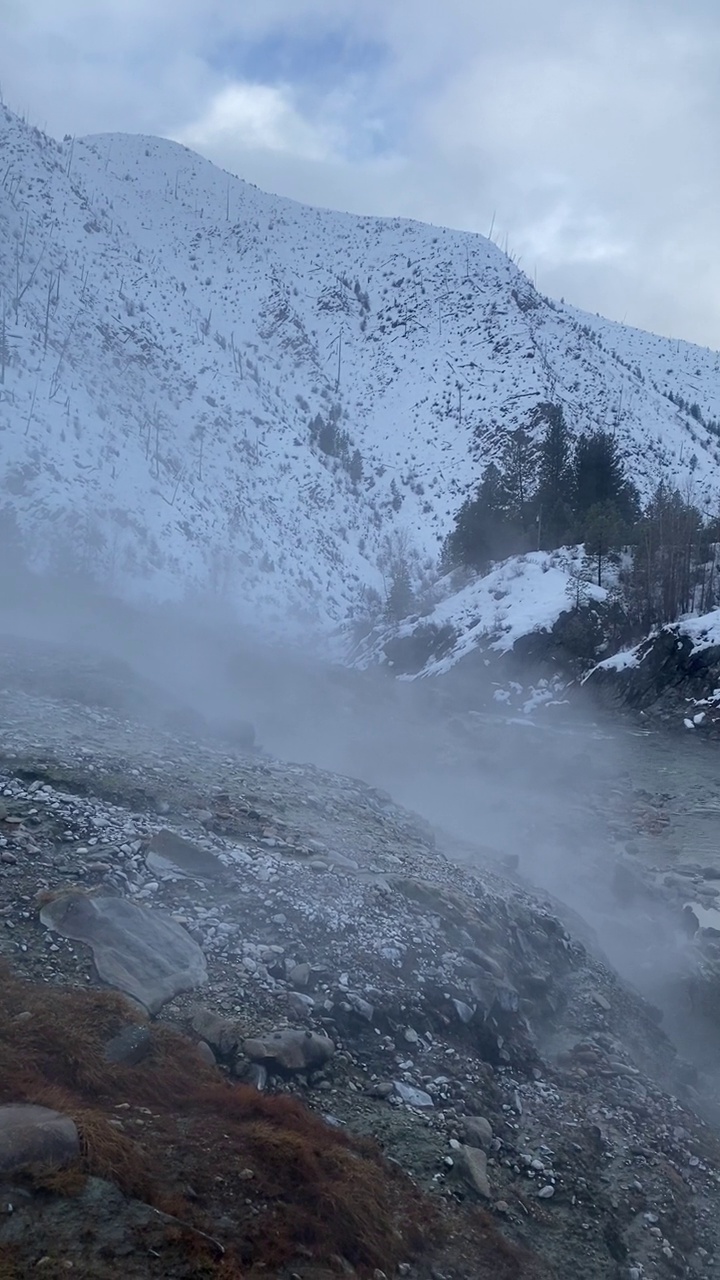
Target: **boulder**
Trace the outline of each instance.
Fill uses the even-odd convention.
[[[475,1147],[465,1145],[460,1147],[459,1158],[459,1170],[465,1180],[482,1199],[490,1200],[492,1195],[487,1174],[487,1157],[485,1152]]]
[[[132,903],[123,898],[93,897],[81,892],[72,891],[56,897],[41,907],[40,918],[45,926],[65,937],[87,944],[92,950],[95,966],[100,980],[138,1000],[152,1014],[179,993],[195,989],[207,981],[206,961],[202,951],[182,926],[158,912]]]
[[[326,1064],[335,1052],[335,1045],[328,1037],[309,1031],[287,1028],[271,1032],[264,1036],[246,1039],[243,1044],[243,1051],[252,1061],[273,1063],[286,1071],[299,1071],[316,1070]]]
[[[193,1008],[191,1024],[194,1031],[215,1050],[222,1056],[228,1056],[235,1051],[242,1038],[239,1027],[236,1023],[200,1006]]]
[[[0,1107],[0,1172],[8,1173],[34,1163],[62,1165],[70,1162],[80,1155],[79,1137],[75,1123],[71,1118],[49,1108],[27,1104],[8,1104]]]
[[[467,1146],[488,1151],[494,1133],[491,1124],[485,1117],[477,1116],[468,1116],[463,1119],[462,1126],[464,1139]]]

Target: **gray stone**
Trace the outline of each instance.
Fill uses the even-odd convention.
[[[336,852],[328,852],[325,856],[330,864],[334,867],[352,871],[356,871],[360,868],[358,862],[343,855]]]
[[[389,1081],[378,1081],[367,1086],[365,1092],[370,1097],[381,1099],[387,1099],[394,1091],[394,1084]]]
[[[90,945],[99,980],[137,999],[150,1013],[155,1013],[166,1003],[179,993],[195,989],[208,981],[204,953],[187,931],[169,917],[121,898],[95,897],[71,890],[41,907],[40,918],[43,924],[63,936]]]
[[[249,1061],[244,1057],[238,1056],[233,1064],[232,1072],[235,1077],[242,1082],[255,1088],[260,1092],[264,1091],[267,1085],[268,1074],[267,1069],[263,1064]]]
[[[210,1045],[204,1040],[200,1040],[195,1047],[199,1058],[204,1065],[214,1067],[216,1064],[216,1057]]]
[[[78,1157],[80,1152],[79,1138],[75,1123],[71,1118],[49,1108],[27,1104],[11,1104],[0,1107],[0,1172],[11,1172],[33,1163],[64,1165]]]
[[[351,1006],[354,1012],[368,1022],[372,1022],[374,1014],[374,1008],[368,1001],[356,993],[348,992],[346,996],[346,1000]]]
[[[288,980],[294,987],[306,987],[309,983],[311,971],[309,963],[303,962],[292,967],[287,974]]]
[[[465,1142],[468,1146],[485,1150],[489,1149],[493,1136],[493,1131],[490,1123],[485,1117],[477,1116],[468,1116],[463,1119],[462,1126]]]
[[[416,1087],[408,1085],[402,1082],[394,1081],[394,1091],[401,1100],[410,1106],[421,1109],[429,1109],[433,1107],[434,1103],[432,1097],[426,1092]]]
[[[475,1011],[473,1007],[458,999],[453,999],[452,1004],[461,1022],[467,1024],[472,1020]]]
[[[287,1002],[290,1009],[296,1016],[301,1017],[307,1016],[314,1008],[315,1003],[313,997],[305,993],[290,991],[287,996]]]
[[[538,1198],[546,1199],[553,1198],[556,1189],[551,1184],[547,1184],[538,1190]]]
[[[305,1071],[321,1067],[333,1056],[335,1049],[333,1042],[326,1036],[310,1031],[287,1028],[271,1032],[264,1036],[246,1039],[243,1044],[243,1050],[247,1057],[254,1061],[274,1063],[287,1071]]]
[[[146,864],[155,874],[168,877],[177,876],[216,879],[225,874],[225,868],[218,858],[208,851],[167,829],[163,829],[153,835],[146,853]]]
[[[193,1008],[191,1024],[193,1030],[215,1050],[223,1056],[227,1056],[235,1051],[241,1039],[240,1030],[236,1023],[200,1006]]]
[[[490,1200],[492,1195],[487,1174],[487,1157],[485,1152],[475,1147],[465,1145],[460,1147],[459,1158],[459,1169],[465,1179],[481,1198]]]
[[[125,1028],[106,1045],[105,1052],[105,1058],[108,1062],[130,1066],[139,1064],[150,1053],[152,1045],[150,1033],[146,1026],[130,1026]]]

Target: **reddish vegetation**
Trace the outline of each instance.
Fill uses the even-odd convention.
[[[462,1231],[430,1202],[370,1143],[327,1125],[295,1098],[263,1095],[249,1087],[229,1084],[216,1070],[201,1063],[190,1040],[166,1027],[151,1025],[152,1049],[145,1061],[133,1067],[106,1063],[103,1046],[127,1023],[139,1020],[122,998],[111,993],[30,985],[0,971],[0,1103],[26,1101],[53,1107],[73,1117],[81,1134],[82,1158],[79,1167],[59,1171],[33,1170],[33,1186],[70,1195],[82,1189],[86,1175],[99,1176],[180,1221],[167,1227],[183,1247],[186,1276],[228,1278],[288,1275],[296,1267],[304,1277],[356,1273],[369,1276],[377,1268],[392,1276],[399,1261],[416,1260],[420,1270],[444,1250],[467,1255],[468,1271],[456,1272],[482,1280],[516,1280],[536,1274],[516,1250],[502,1239],[488,1216],[462,1214]],[[0,1253],[0,1280],[25,1274]],[[221,1238],[224,1254],[208,1237]],[[124,1276],[144,1273],[122,1267]]]

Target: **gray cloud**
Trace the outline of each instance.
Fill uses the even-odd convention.
[[[715,160],[720,129],[720,93],[716,73],[720,42],[720,16],[711,0],[633,0],[608,0],[602,7],[587,0],[506,0],[502,7],[480,0],[326,0],[266,0],[263,6],[208,0],[8,0],[0,21],[0,72],[6,101],[54,133],[117,130],[155,132],[181,139],[229,169],[271,190],[330,207],[415,217],[486,233],[491,223],[543,291],[644,327],[720,347],[720,267],[715,258],[715,213],[720,195],[720,175]],[[337,76],[313,76],[313,43],[330,33],[340,33],[350,50],[371,45],[382,53],[375,59],[344,60]],[[302,77],[267,70],[271,42],[298,43],[309,63]]]

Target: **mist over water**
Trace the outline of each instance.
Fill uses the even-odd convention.
[[[669,779],[676,790],[685,773],[695,786],[706,775],[709,787],[716,771],[717,747],[693,739],[642,731],[640,724],[580,704],[523,718],[492,710],[492,676],[480,665],[438,681],[401,681],[384,670],[350,671],[300,643],[284,644],[239,628],[219,611],[172,606],[143,611],[105,599],[77,584],[43,588],[37,580],[30,591],[5,591],[0,609],[0,689],[8,671],[7,651],[23,651],[25,668],[42,667],[42,655],[61,654],[59,695],[78,696],[77,671],[93,665],[111,678],[114,712],[151,717],[160,725],[169,711],[202,716],[187,729],[230,742],[234,724],[253,723],[259,748],[279,757],[349,775],[380,789],[433,824],[450,857],[481,863],[551,895],[570,932],[599,954],[662,1011],[665,1029],[720,1089],[720,1031],[693,1011],[685,982],[693,964],[690,941],[671,905],[649,900],[616,867],[665,855],[648,840],[627,852],[631,832],[623,828],[622,811],[634,787],[657,794]],[[696,850],[688,846],[674,850],[678,862],[695,862]]]

